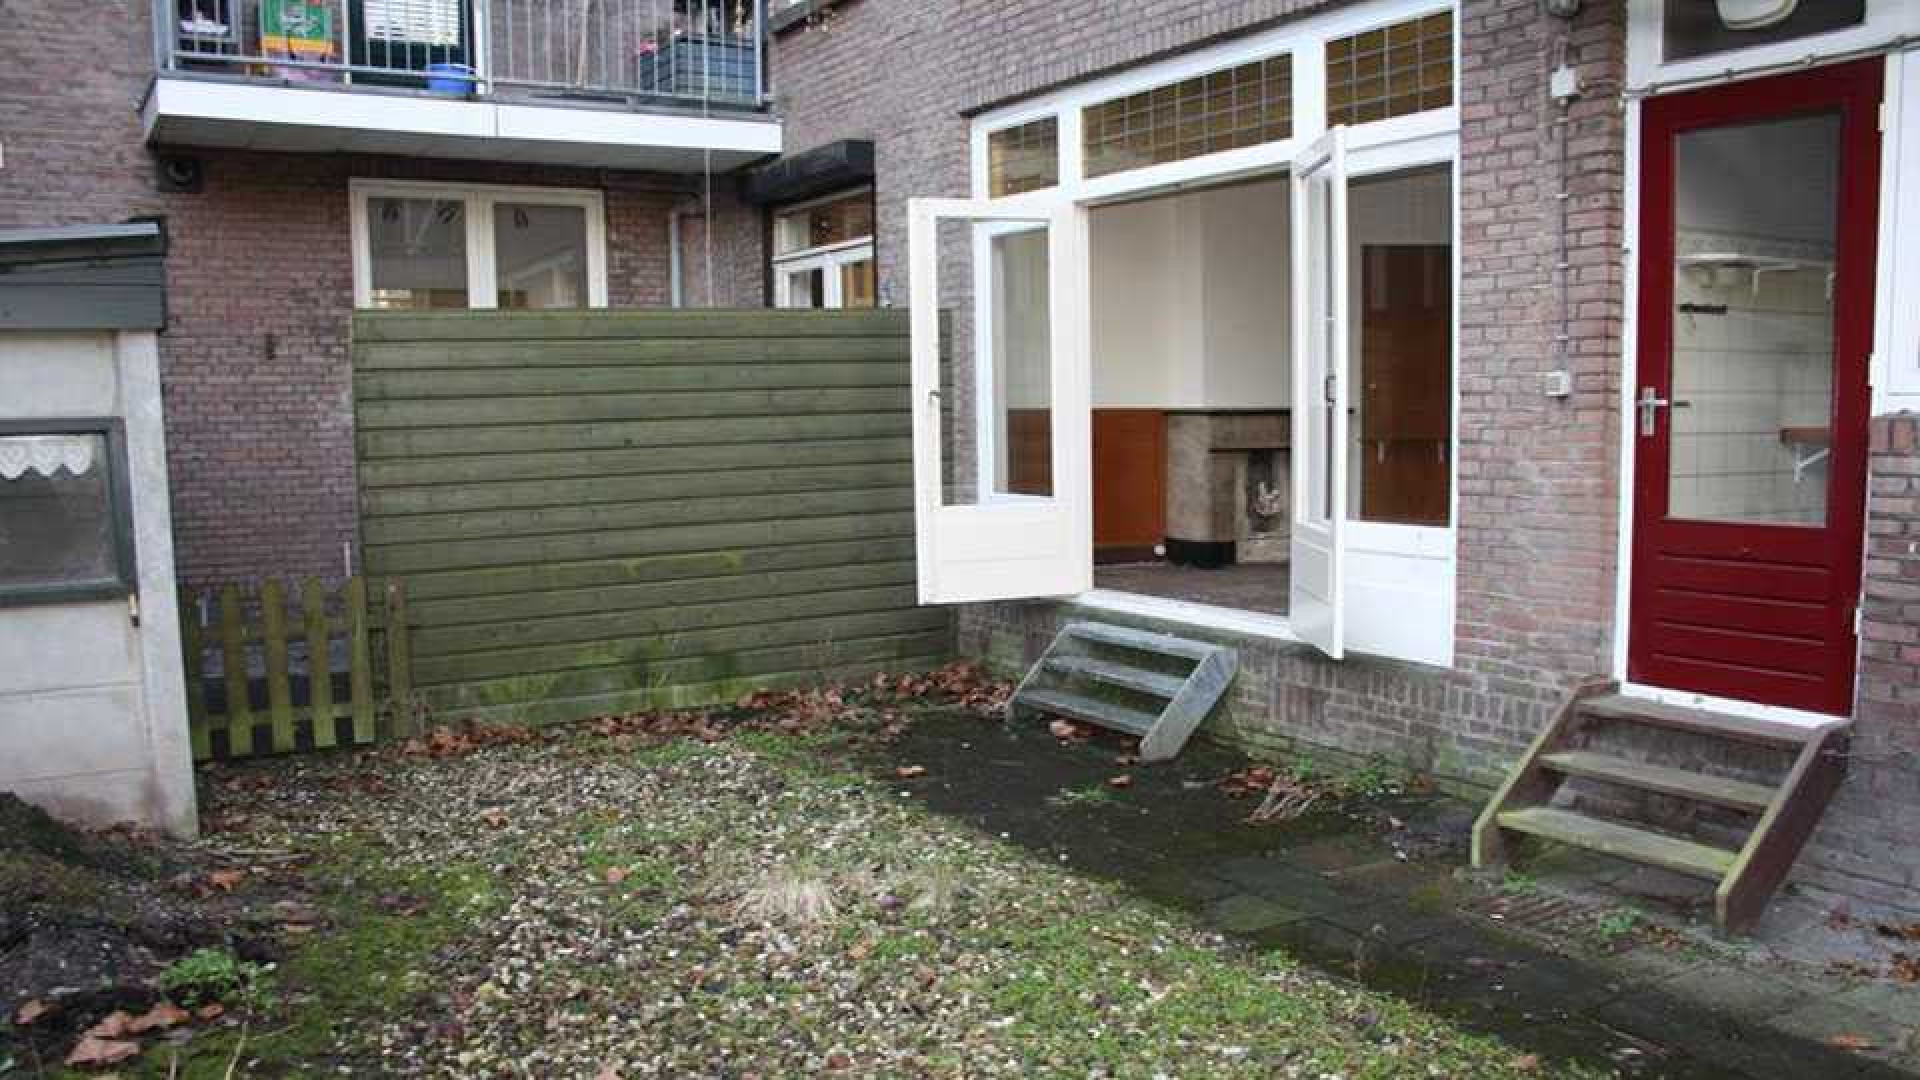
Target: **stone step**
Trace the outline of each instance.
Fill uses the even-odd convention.
[[[1733,866],[1737,853],[1636,827],[1546,806],[1534,806],[1499,813],[1497,821],[1502,828],[1719,883]]]
[[[1784,721],[1762,719],[1669,705],[1616,694],[1610,694],[1583,700],[1577,708],[1586,716],[1626,722],[1779,748],[1796,749],[1810,741],[1825,737],[1832,725],[1796,724]]]
[[[1186,681],[1185,677],[1166,674],[1085,656],[1051,656],[1044,661],[1049,671],[1068,676],[1081,678],[1169,700],[1175,696]]]
[[[1764,811],[1773,801],[1775,789],[1769,786],[1625,759],[1587,750],[1571,750],[1543,755],[1541,760],[1544,767],[1565,775],[1589,778],[1660,794],[1674,796],[1750,812]]]
[[[1029,688],[1021,692],[1017,704],[1103,727],[1145,737],[1160,719],[1157,714],[1055,688]]]

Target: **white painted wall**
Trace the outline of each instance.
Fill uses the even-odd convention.
[[[1286,408],[1290,392],[1290,281],[1287,189],[1284,181],[1269,180],[1095,208],[1092,214],[1093,395],[1095,408]]]
[[[120,416],[125,421],[141,619],[135,627],[124,599],[0,608],[0,791],[11,791],[65,819],[99,825],[131,821],[191,836],[197,824],[177,617],[157,345],[152,333],[0,333],[0,415],[10,419]]]

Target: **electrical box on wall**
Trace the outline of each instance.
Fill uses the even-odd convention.
[[[1577,68],[1563,64],[1550,73],[1549,86],[1550,96],[1556,101],[1563,103],[1579,98],[1581,91],[1581,78]]]

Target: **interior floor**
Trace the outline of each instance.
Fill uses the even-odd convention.
[[[1238,563],[1214,569],[1206,569],[1156,562],[1096,565],[1094,575],[1097,588],[1283,616],[1288,612],[1289,570],[1287,563]]]

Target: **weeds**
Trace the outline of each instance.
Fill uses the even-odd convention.
[[[263,991],[268,969],[262,966],[241,961],[228,949],[202,948],[172,963],[158,975],[158,987],[172,999],[188,1006],[234,1001],[254,1004]]]

